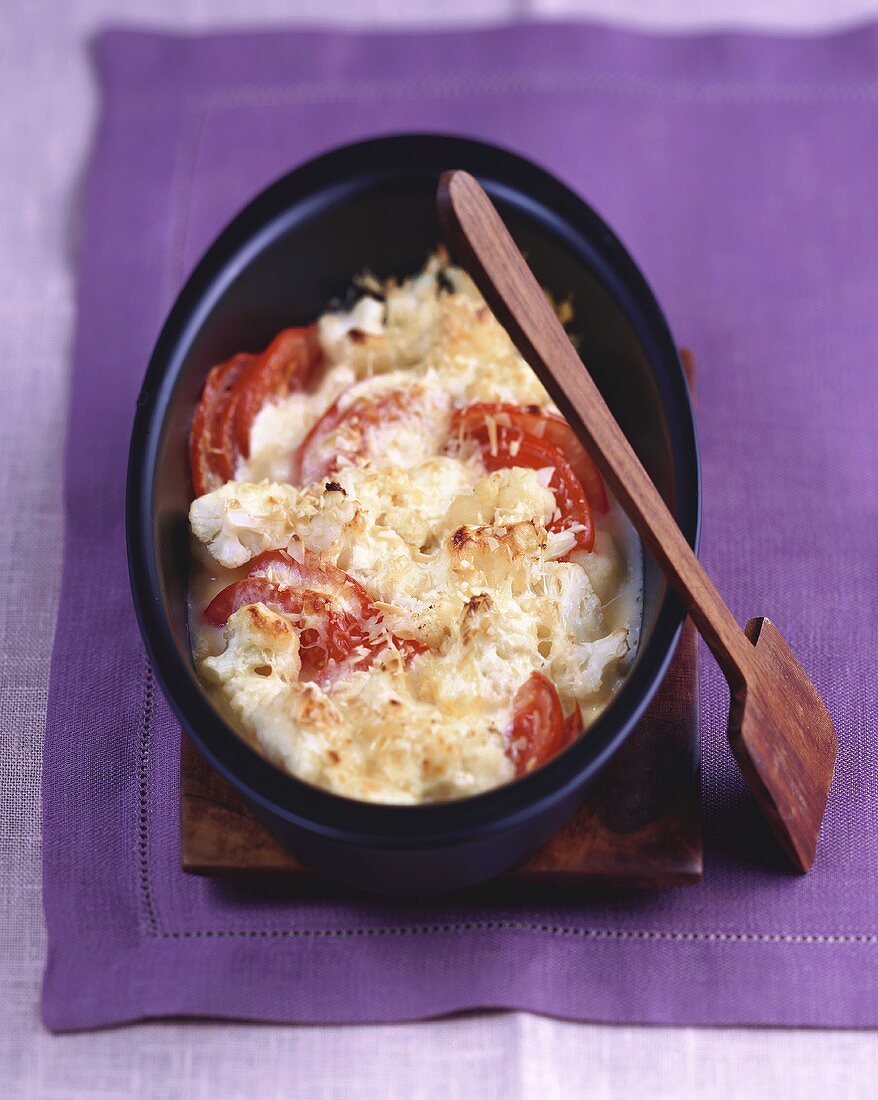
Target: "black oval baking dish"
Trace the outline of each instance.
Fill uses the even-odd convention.
[[[367,269],[381,276],[415,273],[442,236],[434,206],[438,176],[450,166],[475,174],[494,200],[541,282],[562,299],[572,292],[584,356],[599,387],[691,543],[697,550],[700,492],[697,441],[687,386],[669,326],[640,271],[609,227],[586,203],[547,172],[517,155],[484,143],[445,135],[401,135],[370,140],[336,149],[287,174],[256,197],[218,237],[183,288],[165,324],[148,367],[134,422],[127,489],[127,531],[130,577],[140,626],[159,681],[182,725],[211,765],[243,794],[273,833],[307,863],[343,881],[372,891],[412,894],[441,892],[485,880],[534,850],[571,814],[602,767],[627,737],[662,680],[681,629],[683,613],[649,555],[645,560],[642,642],[622,690],[586,734],[548,764],[511,784],[473,797],[440,804],[398,806],[363,803],[335,795],[287,775],[252,749],[219,715],[200,686],[191,657],[187,621],[189,471],[186,444],[193,411],[209,367],[239,350],[263,348],[281,327],[310,323],[333,298],[344,297],[353,275]]]

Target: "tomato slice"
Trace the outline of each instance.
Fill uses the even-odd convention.
[[[376,392],[370,378],[352,385],[333,402],[322,416],[313,426],[304,440],[294,460],[293,480],[301,485],[309,485],[321,480],[333,472],[344,462],[354,464],[369,453],[371,440],[380,428],[413,414],[418,402],[418,394],[402,389],[390,389]]]
[[[518,466],[535,469],[552,468],[553,473],[548,486],[554,493],[560,517],[549,524],[549,530],[558,532],[577,524],[575,549],[589,551],[593,550],[595,533],[591,507],[582,486],[565,457],[556,447],[515,427],[498,426],[492,435],[486,427],[470,434],[479,443],[486,468],[490,471]]]
[[[232,477],[237,458],[227,426],[230,420],[235,383],[253,356],[240,352],[225,362],[213,367],[209,372],[193,418],[189,441],[191,470],[194,494],[200,496],[219,487]]]
[[[249,576],[253,578],[266,577],[281,588],[298,588],[333,601],[334,605],[340,604],[344,615],[353,621],[347,623],[346,629],[350,638],[357,638],[351,648],[364,647],[375,655],[387,646],[388,632],[381,631],[375,639],[375,632],[383,617],[365,588],[346,572],[331,564],[322,562],[319,555],[305,548],[303,562],[297,562],[287,551],[277,550],[264,553],[252,561]],[[393,643],[408,663],[417,655],[428,652],[429,647],[419,640],[390,635]],[[337,661],[344,658],[332,657]]]
[[[300,652],[303,676],[307,679],[322,679],[330,665],[344,662],[357,650],[361,651],[358,662],[369,662],[389,644],[386,633],[380,631],[381,614],[362,585],[337,567],[321,562],[317,554],[306,549],[303,562],[298,562],[284,550],[268,551],[253,560],[248,577],[226,587],[213,599],[204,612],[205,621],[216,627],[223,627],[233,613],[247,604],[262,603],[298,620],[300,624]],[[392,638],[407,662],[428,649],[421,641]]]
[[[487,430],[486,420],[490,418],[500,427],[515,427],[559,449],[567,460],[584,489],[593,511],[603,514],[607,512],[609,504],[603,480],[595,464],[566,420],[557,414],[534,405],[524,406],[499,402],[480,402],[456,411],[452,420],[452,429],[465,435]]]
[[[569,744],[578,738],[583,731],[583,721],[580,707],[578,702],[574,700],[574,708],[570,715],[566,718],[564,723],[565,743]]]
[[[507,734],[509,755],[515,765],[517,777],[526,774],[545,763],[559,753],[569,743],[568,722],[564,718],[561,702],[556,687],[540,672],[533,672],[529,678],[517,691],[513,703],[513,718]]]
[[[318,553],[305,548],[302,562],[297,561],[287,551],[279,550],[265,552],[252,561],[248,573],[249,578],[265,578],[280,588],[311,592],[331,598],[344,612],[352,615],[364,622],[380,618],[380,613],[375,607],[366,589],[350,575],[332,564],[322,562]]]
[[[204,612],[204,620],[213,627],[223,627],[234,613],[242,607],[258,603],[263,603],[286,614],[299,614],[302,609],[302,601],[300,595],[294,592],[284,592],[270,580],[264,578],[246,578],[230,585],[220,591],[208,605]]]
[[[267,402],[277,400],[306,387],[313,377],[322,359],[322,352],[317,333],[317,325],[293,327],[281,331],[262,354],[254,357],[242,372],[235,385],[234,432],[235,445],[246,459],[250,452],[250,438],[252,426],[259,412]]]
[[[263,354],[238,353],[210,370],[193,417],[189,443],[191,473],[194,493],[198,496],[217,488],[233,478],[239,458],[249,456],[252,424],[261,409],[268,401],[281,398],[308,384],[321,360],[322,354],[315,325],[304,328],[290,328],[282,331]]]

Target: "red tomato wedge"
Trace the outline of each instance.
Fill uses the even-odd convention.
[[[238,459],[249,455],[252,424],[261,409],[267,402],[281,398],[307,385],[322,359],[316,325],[303,328],[292,328],[282,331],[262,354],[239,353],[210,370],[194,414],[189,443],[193,489],[196,496],[212,491],[234,477]]]
[[[485,465],[489,471],[518,466],[535,469],[554,468],[549,487],[554,494],[560,517],[549,524],[549,530],[560,531],[568,529],[573,525],[578,525],[575,533],[576,549],[587,551],[593,550],[595,533],[591,507],[581,484],[563,454],[554,446],[515,427],[498,427],[491,437],[486,427],[470,434],[479,443]]]
[[[288,329],[280,332],[262,354],[253,358],[241,374],[235,386],[234,434],[236,446],[245,458],[250,455],[250,435],[253,423],[261,409],[267,402],[277,400],[306,387],[313,377],[322,359],[322,352],[317,333],[317,325]]]
[[[596,466],[566,420],[557,414],[534,406],[520,406],[509,403],[479,402],[459,410],[453,416],[452,429],[465,435],[472,435],[482,430],[487,431],[486,419],[490,418],[500,427],[515,427],[559,449],[567,460],[584,489],[593,511],[603,514],[607,512],[609,504],[603,480]]]
[[[235,384],[241,373],[254,357],[245,353],[240,353],[210,370],[193,418],[189,443],[192,479],[195,496],[200,496],[219,487],[233,476],[236,458],[229,426],[231,422],[230,408],[232,404]]]
[[[322,479],[336,470],[343,460],[353,464],[368,453],[370,440],[379,428],[405,418],[414,412],[418,399],[416,394],[403,389],[375,390],[369,378],[351,386],[332,403],[323,415],[313,426],[304,440],[294,461],[293,480],[300,485],[309,485]]]
[[[577,709],[565,722],[561,703],[556,687],[540,672],[533,672],[529,678],[516,692],[513,705],[513,719],[508,731],[508,753],[516,768],[516,776],[523,776],[551,759],[570,743],[570,726],[576,724]]]
[[[386,632],[381,632],[381,614],[362,585],[337,567],[321,562],[318,555],[306,550],[303,563],[297,562],[288,552],[277,550],[262,554],[252,562],[248,577],[224,588],[205,609],[205,621],[216,627],[223,627],[233,613],[247,604],[261,603],[299,620],[302,672],[305,679],[320,679],[329,665],[342,663],[356,650],[362,650],[358,663],[369,662],[389,644]],[[420,641],[393,638],[394,643],[407,661],[428,649]]]

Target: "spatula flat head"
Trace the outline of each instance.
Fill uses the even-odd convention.
[[[837,752],[837,737],[828,711],[810,680],[793,655],[784,638],[768,618],[758,618],[747,623],[746,634],[755,647],[755,659],[745,687],[733,692],[728,731],[733,753],[772,830],[800,872],[808,872],[813,862],[821,823],[831,783]]]

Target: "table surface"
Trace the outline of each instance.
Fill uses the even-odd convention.
[[[682,28],[728,27],[815,30],[878,15],[878,0],[437,0],[420,8],[403,0],[142,0],[34,0],[27,4],[0,4],[0,363],[2,406],[0,478],[0,663],[0,914],[0,1095],[34,1097],[297,1096],[482,1097],[653,1096],[861,1097],[878,1093],[878,1033],[594,1026],[511,1012],[478,1013],[441,1021],[393,1026],[311,1027],[189,1022],[156,1023],[94,1034],[52,1037],[40,1027],[37,1006],[46,943],[41,908],[39,782],[49,664],[59,589],[62,540],[61,472],[74,312],[73,262],[82,175],[96,109],[96,91],[84,49],[91,32],[111,20],[182,29],[287,22],[378,26],[460,24],[526,15],[608,17],[645,27]]]

